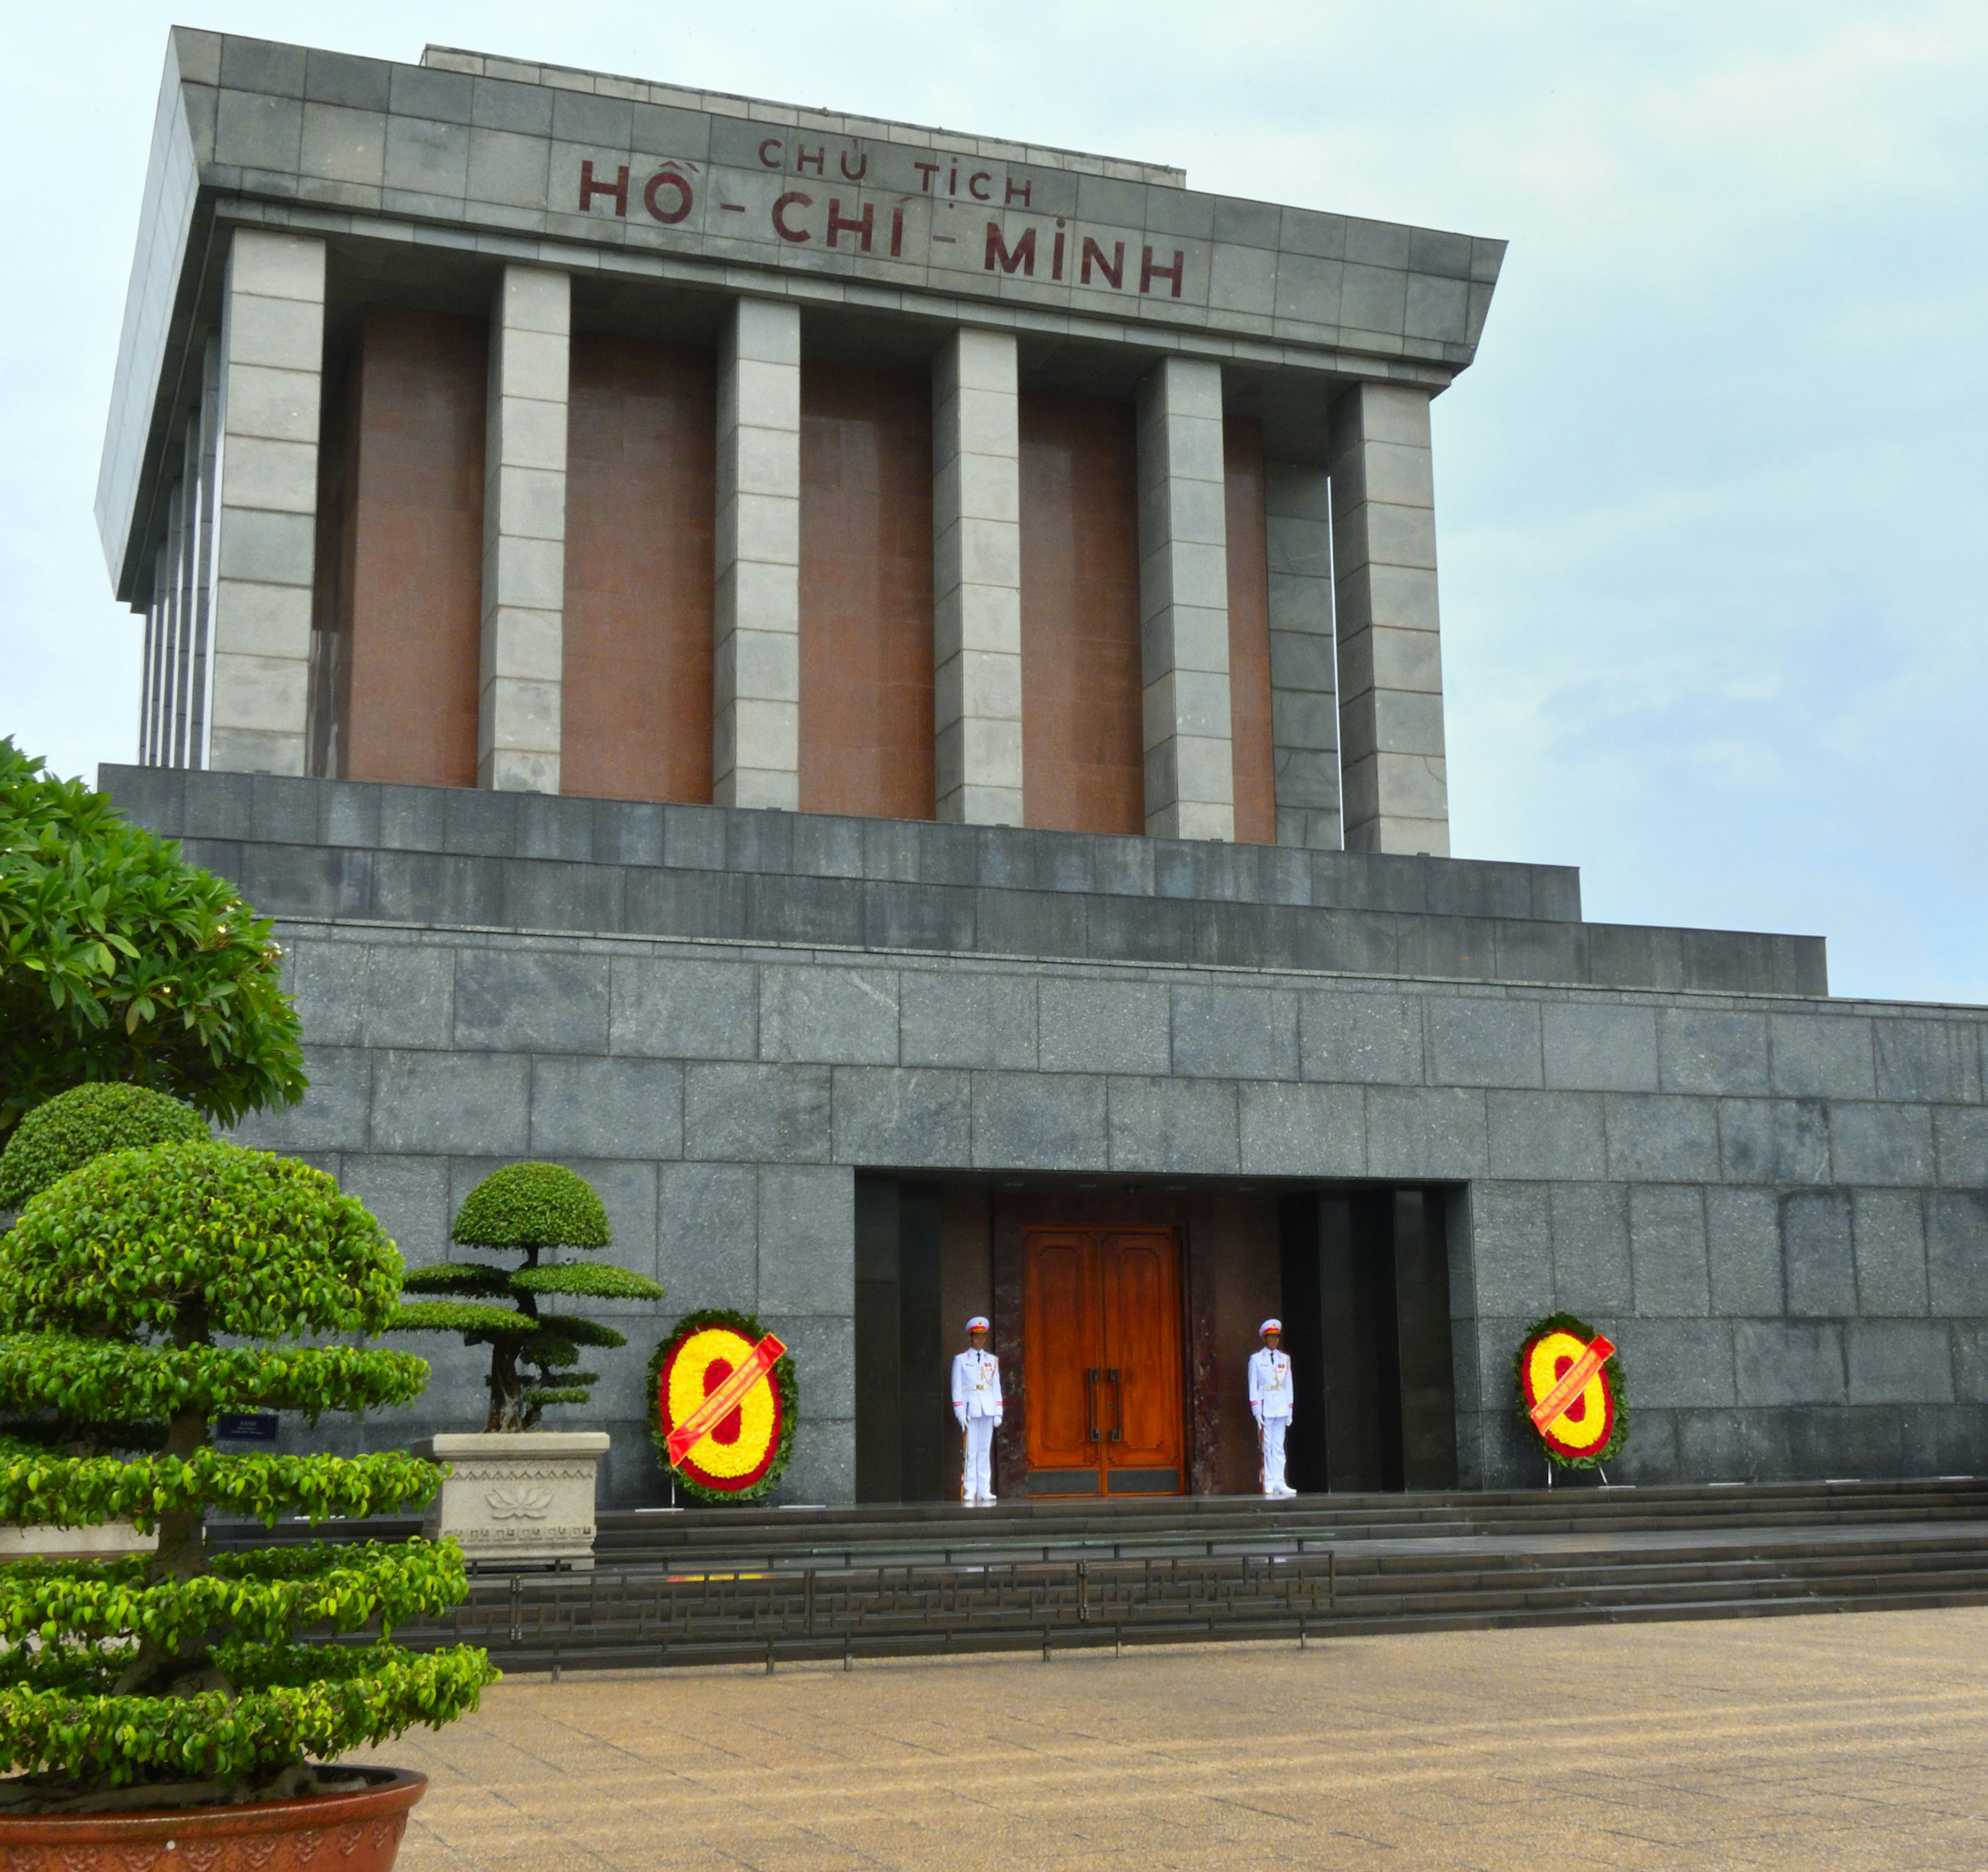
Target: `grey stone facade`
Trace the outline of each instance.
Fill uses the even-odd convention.
[[[1017,391],[1078,392],[1137,405],[1144,827],[1191,838],[1232,837],[1236,794],[1228,618],[1226,436],[1250,425],[1270,476],[1274,820],[1282,843],[1441,856],[1449,848],[1428,403],[1473,361],[1505,250],[1502,241],[1200,193],[1172,168],[430,46],[416,66],[180,28],[169,46],[98,487],[98,525],[117,594],[147,618],[141,757],[167,764],[294,775],[341,774],[332,571],[313,547],[323,389],[356,309],[384,295],[478,318],[490,338],[478,785],[556,794],[567,719],[562,677],[569,344],[574,333],[635,325],[714,348],[719,357],[712,797],[729,805],[798,805],[800,384],[811,346],[930,375],[935,418],[935,754],[940,818],[1007,824],[1022,818]]]
[[[1214,1325],[1301,1265],[1294,1214],[1392,1189],[1447,1253],[1459,1479],[1488,1487],[1538,1479],[1509,1399],[1520,1328],[1557,1307],[1585,1315],[1623,1348],[1635,1424],[1617,1480],[1712,1480],[1979,1470],[1988,1456],[1988,1011],[1834,1002],[1819,938],[1588,923],[1570,868],[1449,860],[1429,402],[1474,360],[1503,243],[1196,192],[1175,170],[434,48],[414,66],[180,29],[171,37],[99,489],[98,521],[117,591],[147,618],[144,767],[108,771],[118,800],[277,919],[309,1044],[309,1098],[239,1135],[322,1163],[377,1210],[414,1263],[445,1256],[454,1207],[488,1168],[529,1155],[571,1163],[602,1190],[622,1261],[665,1283],[666,1302],[617,1310],[631,1346],[602,1361],[609,1504],[654,1503],[665,1485],[644,1434],[642,1364],[664,1324],[712,1303],[754,1309],[796,1350],[805,1420],[789,1498],[844,1502],[857,1492],[857,1374],[877,1329],[856,1255],[904,1256],[981,1258],[974,1305],[990,1307],[997,1193],[1087,1190],[1214,1214],[1188,1253],[1195,1410],[1222,1391]],[[478,787],[448,790],[340,780],[315,675],[314,485],[327,335],[383,295],[485,320],[492,334]],[[712,807],[563,797],[563,639],[570,336],[632,328],[712,349],[718,367]],[[799,814],[800,387],[812,354],[929,374],[934,417],[934,822]],[[1135,405],[1145,794],[1146,838],[1023,830],[1019,397],[1034,391]],[[1236,845],[1226,496],[1231,420],[1260,444],[1276,845]],[[366,1433],[395,1442],[481,1421],[476,1358],[435,1341],[438,1382],[419,1407]],[[864,1227],[916,1184],[917,1240]]]
[[[1510,1406],[1510,1362],[1523,1325],[1556,1306],[1580,1312],[1619,1342],[1629,1373],[1635,1424],[1618,1481],[1974,1471],[1988,1454],[1988,1140],[1981,1010],[1831,1001],[1815,941],[1585,925],[1574,874],[1558,869],[292,780],[117,768],[106,781],[128,811],[242,882],[279,925],[309,1042],[309,1098],[238,1135],[322,1163],[377,1211],[413,1262],[443,1255],[452,1206],[487,1168],[526,1154],[570,1162],[600,1186],[616,1224],[615,1257],[669,1288],[661,1307],[620,1309],[632,1346],[604,1366],[611,1502],[656,1501],[662,1484],[640,1423],[641,1361],[668,1319],[706,1303],[752,1307],[797,1349],[806,1403],[791,1499],[848,1500],[853,1471],[854,1178],[866,1170],[1015,1177],[1072,1172],[1264,1188],[1414,1181],[1462,1192],[1449,1250],[1462,1480],[1486,1487],[1537,1480]],[[474,1361],[436,1342],[437,1386],[388,1438],[465,1426],[481,1410]]]

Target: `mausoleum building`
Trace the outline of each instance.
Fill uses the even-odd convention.
[[[1988,1455],[1988,1139],[1980,1010],[1833,1000],[1821,939],[1589,923],[1572,870],[1449,856],[1430,405],[1474,359],[1504,252],[1502,242],[1196,192],[1177,169],[434,48],[411,66],[181,29],[171,34],[100,486],[97,514],[117,592],[144,621],[139,760],[105,784],[278,919],[307,1038],[309,1097],[238,1135],[321,1163],[378,1212],[412,1263],[446,1257],[454,1206],[492,1165],[530,1156],[572,1164],[608,1201],[617,1258],[664,1283],[666,1302],[625,1307],[595,1398],[614,1505],[666,1498],[644,1420],[643,1364],[670,1322],[701,1305],[754,1311],[796,1351],[803,1410],[789,1500],[936,1499],[957,1484],[945,1366],[969,1314],[989,1313],[1011,1391],[996,1465],[1003,1493],[1058,1498],[1246,1490],[1256,1464],[1242,1372],[1263,1316],[1280,1315],[1300,1378],[1292,1478],[1314,1490],[1504,1485],[1539,1479],[1512,1401],[1511,1359],[1533,1318],[1575,1311],[1620,1346],[1635,1417],[1618,1481],[1973,1473]],[[478,1427],[476,1356],[436,1340],[437,1386],[387,1437]]]

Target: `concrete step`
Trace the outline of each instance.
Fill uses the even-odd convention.
[[[1665,1538],[1605,1527],[1551,1541],[1433,1533],[1404,1540],[1328,1545],[1323,1552],[926,1562],[810,1566],[703,1571],[678,1566],[604,1569],[593,1576],[484,1577],[447,1624],[402,1633],[411,1643],[483,1643],[507,1668],[694,1663],[733,1658],[891,1655],[1040,1644],[1206,1640],[1564,1622],[1988,1603],[1988,1519],[1971,1523],[1787,1528],[1681,1526]]]
[[[1279,1543],[1384,1540],[1445,1533],[1500,1537],[1612,1530],[1660,1532],[1689,1526],[1770,1528],[1988,1519],[1988,1478],[1943,1478],[1890,1481],[1608,1488],[1588,1484],[1513,1491],[1307,1496],[1274,1503],[1257,1497],[1199,1497],[1070,1502],[1005,1502],[992,1509],[965,1510],[955,1502],[822,1509],[759,1507],[604,1511],[600,1517],[596,1553],[610,1566],[693,1559],[843,1555],[912,1559],[985,1551],[1080,1552],[1173,1543],[1206,1549],[1209,1542],[1259,1551]],[[296,1519],[268,1531],[255,1522],[217,1523],[214,1537],[225,1545],[267,1545],[316,1539],[397,1539],[419,1531],[418,1518],[378,1518],[315,1528]]]
[[[978,1555],[1060,1556],[1175,1549],[1207,1552],[1468,1533],[1486,1538],[1601,1531],[1668,1532],[1692,1525],[1774,1528],[1988,1518],[1988,1483],[1951,1481],[1778,1486],[1757,1489],[1557,1490],[1516,1496],[1300,1498],[1293,1501],[1204,1498],[1168,1502],[1072,1505],[1022,1503],[1012,1508],[741,1511],[705,1510],[604,1517],[595,1552],[603,1566],[756,1561],[762,1563],[954,1561]]]

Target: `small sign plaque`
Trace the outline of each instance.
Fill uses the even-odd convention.
[[[277,1412],[223,1413],[216,1418],[215,1433],[218,1438],[238,1441],[275,1442],[278,1438],[279,1420]]]

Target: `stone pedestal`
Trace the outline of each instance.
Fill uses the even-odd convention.
[[[157,1533],[140,1534],[129,1521],[113,1521],[95,1525],[72,1528],[42,1524],[0,1526],[0,1562],[26,1559],[112,1559],[156,1551]]]
[[[529,1432],[439,1435],[415,1442],[411,1453],[451,1469],[428,1509],[423,1532],[431,1539],[454,1539],[472,1564],[560,1565],[575,1570],[592,1570],[595,1528],[596,1471],[610,1439],[601,1432]]]

